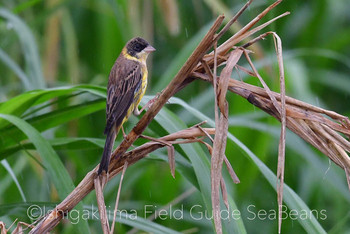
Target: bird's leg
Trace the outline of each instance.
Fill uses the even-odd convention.
[[[124,140],[125,139],[127,135],[124,130],[123,125],[121,127]]]
[[[149,109],[152,105],[158,98],[160,94],[158,93],[155,97],[148,101],[145,106],[143,106],[139,111],[137,106],[134,110],[133,113],[135,116],[139,116],[145,109]]]
[[[133,113],[135,116],[139,116],[144,109],[145,108],[141,108],[141,110],[138,110],[138,106],[137,108],[136,106],[133,112]]]
[[[126,139],[127,135],[124,130],[123,126],[122,124],[121,128],[123,136],[123,138],[128,141],[127,139]],[[131,147],[135,148],[134,144],[133,146],[132,144]]]

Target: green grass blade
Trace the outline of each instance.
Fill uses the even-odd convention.
[[[47,169],[47,173],[49,174],[51,179],[57,190],[59,197],[63,199],[74,189],[74,185],[66,169],[63,165],[61,161],[56,153],[48,142],[48,141],[43,138],[38,131],[26,122],[18,117],[4,114],[0,114],[0,118],[4,119],[10,122],[17,127],[23,131],[34,144],[42,159],[44,165]],[[77,227],[81,233],[88,233],[89,231],[87,223],[84,219],[77,226]],[[78,204],[77,209],[82,210],[82,206]]]
[[[38,4],[43,1],[41,0],[30,0],[23,2],[17,5],[13,10],[14,13],[19,13]]]
[[[105,99],[100,99],[98,100],[89,102],[78,105],[61,108],[55,111],[51,112],[26,120],[29,124],[35,128],[40,132],[44,131],[68,122],[72,120],[77,119],[95,112],[105,109]],[[23,149],[23,145],[18,145],[18,141],[19,142],[26,139],[26,135],[17,128],[15,127],[9,127],[2,130],[3,140],[0,149],[4,154],[0,155],[0,160],[10,155],[5,153],[11,153]]]
[[[61,138],[56,138],[48,140],[48,141],[52,147],[56,150],[88,150],[99,149],[104,147],[105,140],[104,139],[96,138],[69,138],[63,137]],[[31,150],[35,149],[35,146],[31,143],[24,143],[15,146],[11,146],[0,150],[0,160],[4,158],[8,155],[10,155],[21,150]]]
[[[6,65],[16,74],[23,84],[25,90],[30,90],[34,88],[29,81],[28,77],[27,76],[22,70],[7,54],[0,48],[0,60]]]
[[[163,233],[175,234],[179,234],[180,232],[175,231],[166,227],[151,221],[144,218],[142,218],[133,214],[127,214],[124,212],[120,212],[122,213],[117,214],[116,221],[117,222],[125,224],[136,228],[143,231],[150,233],[165,234]]]
[[[26,202],[26,198],[23,191],[21,185],[20,187],[19,181],[18,181],[16,176],[9,164],[6,160],[1,160],[1,163],[3,166],[8,172],[16,185],[17,188],[21,196],[23,201]]]
[[[13,98],[7,101],[0,104],[0,113],[6,114],[10,114],[20,116],[27,111],[30,107],[36,106],[52,99],[53,98],[58,98],[58,97],[71,94],[75,92],[80,92],[84,91],[97,96],[105,98],[106,96],[106,88],[98,86],[88,85],[80,85],[78,86],[73,86],[54,88],[47,89],[41,90],[35,90],[24,93]],[[6,126],[4,120],[0,120],[0,128]]]
[[[11,12],[4,8],[0,8],[0,17],[5,18],[13,27],[17,34],[19,38],[22,48],[26,63],[27,67],[28,74],[29,80],[30,78],[32,88],[45,88],[45,81],[43,77],[41,66],[41,62],[39,56],[37,45],[34,37],[30,30],[27,26],[21,19]]]

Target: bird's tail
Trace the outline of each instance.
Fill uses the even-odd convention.
[[[98,171],[98,175],[99,175],[104,171],[108,172],[110,157],[114,143],[116,137],[117,131],[113,129],[110,129],[110,130],[106,132],[107,137],[106,140],[102,157]]]

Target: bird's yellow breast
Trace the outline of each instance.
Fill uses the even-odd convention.
[[[127,120],[136,108],[138,108],[138,106],[141,100],[145,93],[147,86],[147,80],[148,72],[147,68],[145,64],[143,64],[141,69],[142,73],[142,81],[140,89],[134,95],[133,101],[128,110],[126,115],[123,120],[122,124]]]

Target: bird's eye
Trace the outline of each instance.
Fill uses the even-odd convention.
[[[142,50],[141,46],[138,44],[135,45],[135,50],[139,52],[140,51]]]

